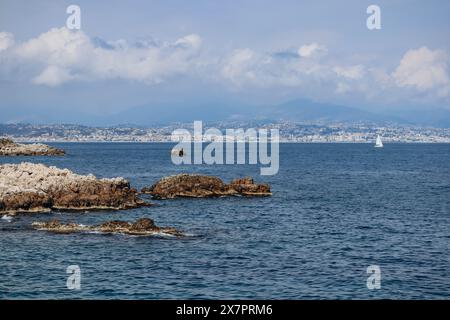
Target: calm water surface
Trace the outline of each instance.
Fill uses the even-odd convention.
[[[163,176],[184,172],[216,175],[228,182],[232,178],[251,175],[258,181],[271,183],[273,196],[269,198],[188,199],[156,201],[157,206],[132,210],[82,213],[58,213],[19,216],[10,221],[0,219],[0,298],[36,299],[40,298],[163,299],[241,298],[246,299],[381,298],[416,299],[450,298],[450,145],[410,144],[388,144],[378,151],[368,144],[282,144],[280,148],[280,170],[276,176],[259,176],[259,167],[251,165],[175,166],[170,161],[171,144],[97,143],[54,144],[67,150],[66,157],[0,158],[0,163],[17,163],[25,160],[68,168],[80,174],[94,173],[98,177],[124,176],[137,188],[150,185]],[[134,237],[123,235],[80,234],[60,235],[34,230],[30,226],[33,221],[57,218],[63,221],[92,224],[111,219],[134,220],[141,217],[150,217],[159,225],[176,227],[192,235],[182,239],[162,237]],[[366,286],[368,265],[379,265],[382,273],[381,290],[369,290]],[[81,267],[81,290],[68,290],[66,268],[75,264]]]

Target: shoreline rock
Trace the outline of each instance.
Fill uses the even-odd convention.
[[[138,193],[136,189],[131,188],[129,182],[122,178],[98,179],[92,175],[78,175],[67,169],[61,169],[44,165],[24,162],[20,164],[10,164],[0,165],[0,214],[14,215],[20,213],[47,212],[53,210],[115,210],[128,209],[151,205],[137,197]]]
[[[241,179],[234,179],[229,184],[225,184],[220,178],[211,176],[188,174],[181,174],[163,178],[150,187],[144,187],[140,193],[152,195],[156,199],[170,199],[183,197],[198,198],[233,196],[268,196],[272,195],[268,184],[256,184],[252,178],[248,177]]]
[[[148,218],[141,218],[132,223],[118,220],[108,221],[98,225],[92,225],[90,226],[72,223],[63,224],[57,219],[46,222],[33,222],[32,227],[38,230],[42,230],[61,234],[65,234],[83,232],[117,233],[130,235],[143,236],[148,236],[161,234],[179,237],[184,236],[184,234],[174,228],[168,227],[159,227],[155,225],[153,220]]]
[[[16,143],[12,140],[7,138],[0,138],[0,156],[60,156],[65,155],[65,151],[61,149],[56,148],[43,144],[38,143],[28,144],[22,144]]]

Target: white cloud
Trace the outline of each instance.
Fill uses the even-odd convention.
[[[443,98],[448,100],[450,93],[450,79],[448,67],[448,54],[441,50],[431,50],[426,47],[408,50],[394,70],[387,70],[381,64],[374,65],[363,59],[353,59],[349,62],[328,52],[326,47],[315,42],[301,46],[298,50],[292,50],[273,52],[259,52],[250,48],[236,49],[227,55],[211,57],[201,53],[202,41],[199,35],[190,34],[170,42],[165,42],[149,39],[133,43],[122,39],[111,41],[88,37],[83,31],[71,31],[64,27],[53,29],[25,42],[15,43],[13,34],[0,31],[0,77],[4,79],[28,79],[32,84],[54,87],[73,81],[98,81],[116,79],[142,82],[148,84],[161,83],[179,75],[196,75],[208,80],[212,79],[221,81],[225,85],[241,89],[276,88],[295,95],[307,95],[312,92],[318,96],[327,96],[331,98],[346,96],[350,97],[356,93],[369,99],[384,99],[409,101],[417,97],[436,101]]]
[[[190,34],[192,35],[189,35],[177,40],[175,43],[175,45],[179,45],[183,46],[187,48],[198,48],[200,47],[202,42],[200,36],[199,36],[195,34]]]
[[[331,54],[323,55],[315,53],[319,45],[313,44],[302,47],[297,54],[290,51],[280,51],[273,53],[264,53],[256,52],[250,49],[235,50],[228,58],[222,60],[222,75],[240,89],[277,87],[301,95],[314,94],[321,97],[326,96],[332,99],[345,96],[350,98],[356,95],[369,101],[387,101],[392,104],[405,102],[424,103],[444,101],[450,96],[450,83],[447,63],[448,59],[447,52],[440,50],[432,51],[425,47],[419,49],[407,51],[399,63],[398,67],[393,70],[386,70],[382,64],[369,64],[363,60],[356,60],[352,63],[345,64],[342,59],[338,59]]]
[[[63,83],[73,79],[74,77],[70,75],[66,69],[55,66],[48,66],[43,72],[33,79],[33,83],[37,84],[41,84],[53,87],[57,86]]]
[[[322,52],[322,53],[326,51],[326,48],[323,46],[316,43],[312,43],[310,44],[301,46],[298,50],[298,55],[302,57],[312,57],[312,56]]]
[[[356,80],[359,79],[363,78],[365,74],[365,70],[364,66],[360,65],[356,65],[352,66],[346,66],[348,67],[338,66],[334,67],[333,70],[339,77]]]
[[[64,27],[52,29],[36,38],[14,46],[12,53],[17,63],[30,65],[34,73],[37,69],[38,74],[31,75],[33,83],[51,86],[56,86],[72,80],[89,81],[108,79],[123,79],[141,81],[149,84],[158,83],[173,75],[187,72],[193,65],[193,59],[197,56],[201,46],[201,38],[196,34],[189,35],[172,42],[147,45],[140,44],[136,45],[130,44],[123,40],[111,42],[104,42],[102,46],[97,44],[81,31],[71,31]]]
[[[222,74],[226,79],[230,80],[236,84],[238,84],[246,80],[255,80],[255,75],[253,69],[258,62],[258,58],[252,50],[248,49],[241,49],[233,52],[224,64],[222,68]]]
[[[224,77],[240,87],[247,87],[251,86],[262,87],[268,87],[272,86],[305,88],[309,87],[322,88],[329,91],[331,87],[339,86],[336,92],[342,93],[352,91],[355,87],[353,82],[364,77],[366,73],[364,66],[360,65],[338,66],[324,56],[318,56],[317,59],[306,59],[298,55],[294,55],[290,52],[264,53],[258,53],[248,48],[244,49],[236,50],[227,58],[223,60],[222,74]],[[315,49],[311,47],[308,52],[302,52],[306,56],[312,55]]]
[[[426,47],[422,47],[415,50],[409,50],[403,57],[400,62],[400,64],[393,73],[392,75],[396,83],[400,87],[414,87],[421,91],[437,88],[448,87],[449,83],[448,64],[447,66],[448,56],[445,51],[437,50],[431,50]]]
[[[5,32],[0,32],[0,52],[7,49],[13,45],[14,43],[14,37],[11,33]]]

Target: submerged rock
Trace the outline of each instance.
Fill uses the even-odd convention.
[[[210,197],[233,196],[243,195],[244,196],[269,196],[272,194],[268,184],[256,184],[252,178],[234,179],[230,184],[226,184],[220,179],[216,177],[202,175],[180,174],[163,178],[152,186],[144,188],[140,192],[147,194],[151,194],[154,198],[161,199],[170,199],[180,197],[188,197],[199,198]]]
[[[78,210],[127,209],[142,206],[149,204],[138,198],[136,189],[131,188],[128,182],[124,178],[98,179],[92,175],[78,175],[67,169],[60,169],[40,164],[22,163],[0,165],[0,213],[13,214],[20,212],[36,212],[49,211],[53,209],[64,210]]]
[[[35,222],[31,224],[35,229],[48,231],[56,233],[65,233],[88,232],[116,233],[145,236],[162,234],[180,237],[184,234],[174,228],[166,227],[159,227],[155,225],[153,220],[148,218],[142,218],[132,223],[117,220],[105,222],[99,225],[90,226],[72,223],[64,224],[57,220],[52,220],[48,222]]]
[[[48,146],[48,145],[38,143],[28,144],[22,144],[16,143],[10,139],[6,138],[0,138],[0,156],[45,156],[56,155],[58,156],[66,154],[64,150],[63,150]]]

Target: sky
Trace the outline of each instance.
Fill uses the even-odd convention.
[[[375,112],[387,113],[396,111],[450,109],[450,1],[391,0],[299,1],[232,0],[226,1],[205,0],[113,1],[0,0],[0,122],[72,122],[89,123],[91,119],[117,114],[123,114],[138,107],[157,110],[162,107],[174,109],[173,120],[177,121],[177,110],[188,110],[201,118],[205,111],[213,115],[222,108],[241,106],[276,105],[297,99],[344,105]],[[381,29],[369,30],[366,25],[368,5],[376,4],[381,10]],[[69,30],[66,25],[68,5],[77,4],[81,10],[80,30]]]

